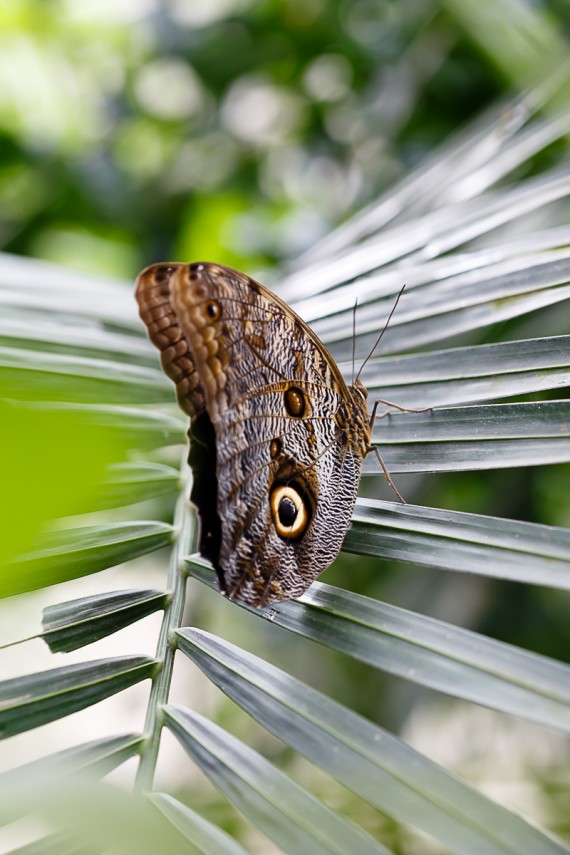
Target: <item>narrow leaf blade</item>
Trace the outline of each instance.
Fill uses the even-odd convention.
[[[493,517],[383,501],[358,499],[349,531],[342,547],[346,551],[455,571],[471,573],[539,585],[547,585],[566,590],[570,590],[570,533],[567,529]]]
[[[190,852],[202,855],[248,855],[247,851],[231,837],[218,827],[209,822],[187,806],[166,793],[155,792],[147,794],[147,798],[176,828],[188,841],[191,848]]]
[[[178,706],[164,707],[164,722],[181,743],[186,751],[201,767],[216,785],[236,806],[243,813],[287,853],[311,852],[315,855],[344,855],[348,852],[357,852],[361,855],[385,855],[388,851],[350,823],[332,811],[278,770],[260,755],[205,718]]]
[[[96,509],[104,509],[119,507],[173,494],[181,487],[180,472],[172,467],[150,461],[138,461],[116,464],[109,467],[106,478],[102,485],[101,498]]]
[[[372,442],[380,446],[383,459],[390,472],[427,472],[472,470],[565,462],[570,461],[570,400],[547,402],[481,405],[447,408],[420,413],[399,413],[376,421]],[[364,463],[364,473],[378,472],[378,464],[370,454]]]
[[[172,402],[172,393],[165,376],[155,368],[127,364],[106,359],[54,353],[0,346],[0,386],[17,389],[19,399],[35,401],[74,401],[78,403],[133,404],[164,402]]]
[[[42,636],[52,652],[69,652],[105,637],[159,610],[163,610],[168,602],[168,595],[163,591],[135,589],[110,592],[86,597],[46,607],[43,612],[43,631]]]
[[[40,726],[92,705],[124,689],[153,676],[157,667],[156,661],[144,656],[131,656],[114,658],[67,666],[7,680],[0,684],[0,738],[5,738]]]
[[[371,400],[387,399],[405,407],[423,406],[442,407],[508,397],[570,386],[570,336],[555,337],[455,348],[397,357],[385,357],[372,360],[366,366],[365,379]],[[345,376],[350,374],[351,364],[340,365]]]
[[[100,571],[139,556],[144,555],[171,544],[173,527],[164,523],[143,521],[131,523],[113,523],[85,526],[53,532],[43,538],[41,547],[34,552],[21,557],[6,568],[0,578],[0,596],[8,596],[65,581]]]
[[[5,772],[0,777],[0,792],[6,792],[30,780],[45,776],[59,777],[80,771],[88,773],[92,777],[103,777],[109,772],[140,752],[144,745],[144,738],[138,734],[131,733],[119,736],[108,737],[92,741],[60,751]],[[2,820],[6,822],[6,817],[2,816]]]

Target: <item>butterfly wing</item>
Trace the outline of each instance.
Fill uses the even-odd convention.
[[[160,348],[163,367],[177,385],[178,401],[191,416],[191,463],[194,474],[193,498],[201,517],[201,552],[213,562],[226,594],[258,607],[300,595],[336,557],[349,524],[369,437],[365,400],[347,388],[334,361],[316,336],[285,304],[254,280],[224,266],[206,263],[189,265],[157,265],[142,272],[137,285],[137,297],[152,340]]]

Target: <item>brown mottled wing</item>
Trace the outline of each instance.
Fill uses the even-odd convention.
[[[249,277],[220,265],[203,263],[188,265],[156,265],[142,272],[137,283],[137,297],[152,340],[161,351],[162,366],[176,384],[179,403],[191,416],[191,463],[194,474],[193,498],[201,517],[201,552],[214,563],[223,589],[230,595],[257,607],[300,595],[337,555],[349,524],[369,437],[365,399],[346,386],[335,363],[315,335],[283,302]]]
[[[150,339],[160,352],[161,364],[168,377],[175,383],[178,402],[181,408],[192,417],[205,408],[204,394],[189,342],[182,329],[171,301],[171,277],[181,266],[177,264],[165,264],[152,266],[142,271],[137,278],[136,293],[141,318],[146,325]]]

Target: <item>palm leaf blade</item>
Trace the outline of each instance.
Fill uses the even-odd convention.
[[[418,402],[430,402],[430,406],[437,407],[508,397],[567,386],[570,382],[570,336],[555,337],[451,349],[415,355],[379,358],[368,363],[366,370],[366,384],[371,398],[388,398],[403,406],[413,407]],[[345,375],[350,375],[351,365],[342,365]]]
[[[0,684],[0,738],[6,738],[68,715],[93,704],[141,681],[152,677],[156,670],[157,661],[144,656],[129,656],[72,665],[7,680]]]
[[[147,794],[148,800],[169,819],[172,823],[187,839],[192,847],[192,852],[200,853],[200,855],[247,855],[246,850],[227,834],[182,803],[168,794],[157,792]]]
[[[486,516],[371,500],[357,499],[353,520],[342,549],[360,554],[366,554],[461,572],[467,572],[541,585],[549,585],[566,590],[570,588],[570,534],[567,529]]]
[[[202,716],[180,707],[170,705],[163,710],[165,723],[181,743],[186,751],[204,770],[220,790],[248,817],[286,852],[296,855],[300,852],[310,852],[316,855],[343,855],[347,852],[357,852],[361,855],[388,855],[388,851],[351,823],[329,809],[273,766],[260,755]]]
[[[430,472],[472,470],[567,462],[570,458],[570,401],[563,400],[535,403],[495,404],[447,408],[421,413],[391,414],[389,418],[376,421],[372,441],[381,447],[382,457],[390,472]],[[370,456],[364,460],[364,473],[378,471],[378,463]]]
[[[174,494],[180,486],[180,472],[172,467],[150,461],[139,461],[113,464],[108,467],[107,477],[102,486],[102,494],[98,508],[105,509],[123,506],[170,494]]]
[[[43,630],[42,635],[52,652],[68,652],[79,648],[109,635],[167,606],[168,595],[161,591],[140,589],[109,592],[82,598],[49,606],[44,609],[42,621]]]
[[[0,792],[8,792],[34,778],[44,776],[57,777],[79,771],[88,772],[90,776],[102,777],[131,757],[139,753],[144,744],[143,736],[132,733],[119,736],[106,737],[66,749],[3,773],[0,777]],[[0,814],[5,822],[7,814]]]
[[[171,543],[173,527],[159,522],[143,521],[131,523],[109,523],[105,525],[92,525],[63,530],[44,535],[38,549],[14,561],[3,575],[0,584],[0,596],[9,596],[97,572],[135,557],[147,554]]]
[[[64,325],[42,317],[38,318],[34,324],[30,324],[27,310],[23,310],[20,317],[0,317],[0,346],[7,348],[16,348],[28,352],[33,351],[68,356],[73,355],[95,359],[119,361],[130,364],[154,367],[156,363],[153,352],[147,340],[140,335],[119,333],[88,323],[82,323],[79,318],[75,318],[76,323]]]
[[[0,377],[3,383],[18,389],[20,395],[34,400],[63,401],[133,404],[172,400],[171,390],[163,374],[153,368],[127,364],[106,359],[57,354],[39,350],[26,350],[8,347],[0,347]]]

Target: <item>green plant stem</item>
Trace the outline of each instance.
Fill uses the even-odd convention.
[[[190,471],[186,461],[188,452],[185,447],[181,470],[183,486],[177,501],[174,518],[175,532],[175,542],[171,553],[168,574],[168,590],[172,592],[171,601],[164,614],[157,646],[156,659],[162,663],[162,667],[153,681],[148,704],[145,726],[146,744],[142,752],[135,782],[135,791],[147,791],[151,789],[159,750],[161,726],[160,708],[168,699],[174,662],[175,649],[171,643],[172,634],[175,629],[181,626],[184,610],[187,573],[184,559],[186,555],[195,550],[194,542],[197,536],[197,529],[194,515],[189,502],[189,491]]]

